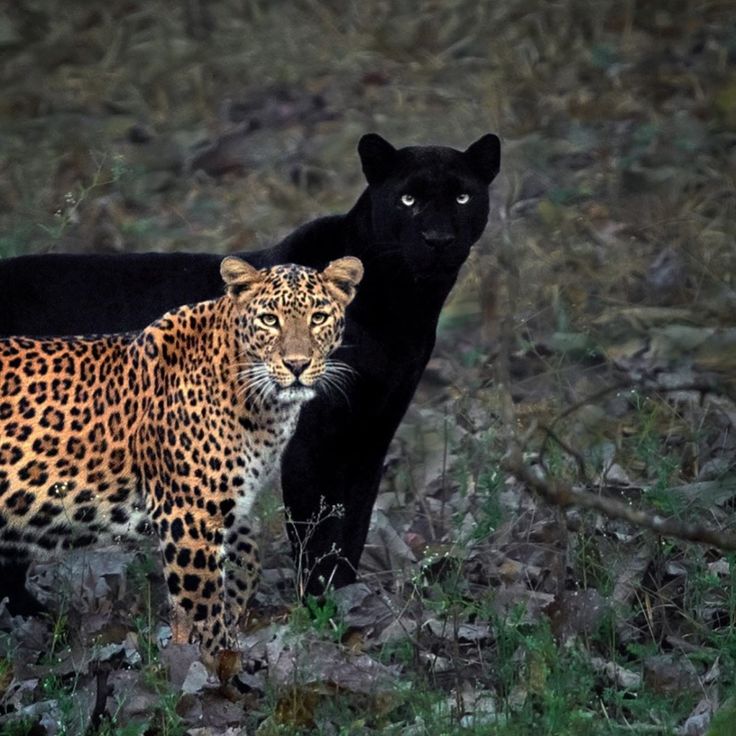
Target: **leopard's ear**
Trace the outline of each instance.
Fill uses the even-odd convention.
[[[350,303],[356,294],[356,287],[362,279],[364,271],[361,261],[357,258],[349,256],[333,261],[323,270],[322,275],[331,294],[344,306]]]
[[[469,166],[486,184],[490,184],[499,172],[501,154],[499,138],[495,135],[491,134],[486,134],[472,144],[465,150],[464,155]]]
[[[257,269],[245,261],[235,256],[228,256],[221,263],[220,272],[226,288],[226,291],[231,297],[236,298],[240,295],[245,293],[263,278],[263,274]]]
[[[385,180],[395,165],[397,151],[390,143],[379,135],[374,133],[370,133],[362,136],[358,144],[358,152],[361,160],[362,168],[367,181],[371,185],[378,184]]]

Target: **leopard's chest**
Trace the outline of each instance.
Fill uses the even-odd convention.
[[[236,500],[236,514],[242,519],[249,517],[260,492],[274,481],[279,471],[281,457],[285,448],[295,431],[299,413],[299,408],[288,407],[260,418],[254,428],[244,433],[241,454],[243,460],[242,479],[243,483],[238,489]]]

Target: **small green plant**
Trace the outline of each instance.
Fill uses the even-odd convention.
[[[480,500],[480,506],[477,525],[473,535],[476,540],[481,540],[486,538],[499,527],[503,520],[503,512],[500,500],[500,493],[503,487],[503,474],[500,468],[500,462],[492,460],[488,466],[478,475],[477,490]]]
[[[29,717],[22,717],[20,718],[5,721],[0,727],[2,736],[34,736],[38,733],[40,728],[36,719]]]
[[[644,465],[651,482],[646,488],[646,498],[656,509],[667,515],[679,516],[684,512],[683,500],[673,494],[667,493],[668,489],[677,479],[682,462],[678,454],[667,446],[666,440],[674,420],[673,409],[662,400],[643,395],[637,391],[632,391],[629,396],[635,412],[635,430],[626,444],[633,449],[634,456]]]
[[[76,674],[67,679],[55,674],[50,674],[40,680],[40,689],[44,700],[54,701],[56,705],[57,727],[57,735],[62,736],[70,736],[79,732],[80,728],[84,722],[84,713],[76,695],[79,686],[78,675]]]
[[[58,653],[60,649],[68,645],[69,641],[69,628],[68,615],[66,611],[61,611],[58,615],[54,617],[52,621],[51,640],[50,648],[48,654],[49,661],[53,661],[54,658]]]
[[[295,520],[286,511],[286,525],[292,535],[292,540],[296,542],[298,549],[296,556],[297,566],[295,580],[297,599],[304,600],[306,593],[306,587],[313,569],[305,567],[308,559],[306,551],[313,536],[318,533],[321,524],[329,523],[333,519],[341,519],[344,515],[344,508],[341,504],[329,505],[324,497],[320,497],[320,507],[311,519],[303,522]],[[333,545],[332,549],[310,563],[315,566],[319,565],[326,559],[332,558],[337,559],[337,553]],[[324,589],[328,591],[332,583],[331,579],[320,579],[320,581]]]
[[[502,489],[504,477],[501,467],[502,452],[494,429],[490,429],[472,436],[468,436],[456,447],[449,448],[458,456],[451,472],[460,489],[461,494],[465,496],[473,491],[475,504],[475,522],[468,541],[479,541],[485,539],[498,528],[503,519],[503,511],[500,503],[499,494]],[[463,518],[457,517],[454,521],[459,526]],[[457,539],[461,543],[466,540]]]
[[[139,649],[144,667],[151,667],[156,668],[158,664],[158,647],[155,632],[155,622],[153,613],[152,590],[150,577],[156,569],[156,564],[151,554],[142,554],[136,556],[127,569],[127,574],[136,590],[142,591],[143,599],[143,612],[134,618],[134,624],[138,637]]]
[[[312,628],[323,634],[328,634],[333,640],[340,642],[347,631],[347,627],[339,614],[338,607],[330,589],[320,598],[313,595],[308,595],[305,602],[306,620]],[[304,625],[304,620],[300,620],[297,613],[296,623],[300,626]]]
[[[162,736],[179,736],[185,732],[185,725],[182,719],[177,712],[176,708],[179,701],[179,695],[171,690],[168,681],[165,684],[166,689],[160,693],[160,698],[153,716],[149,725],[149,732],[152,731]]]
[[[414,665],[417,660],[417,651],[415,645],[408,637],[391,643],[385,644],[378,654],[378,660],[386,664],[399,664],[405,666]]]
[[[13,668],[11,660],[4,656],[0,656],[0,694],[4,691],[12,676]]]
[[[723,689],[733,691],[736,687],[736,554],[731,554],[726,557],[729,565],[729,574],[725,580],[719,579],[715,584],[717,588],[725,592],[725,613],[724,619],[728,622],[724,627],[707,630],[707,637],[713,650],[717,653],[723,675]]]
[[[92,193],[119,181],[126,171],[124,160],[120,153],[113,156],[109,165],[106,154],[101,155],[91,152],[96,167],[89,184],[78,183],[74,189],[65,193],[63,203],[54,213],[55,220],[52,225],[39,224],[40,228],[54,240],[58,240],[70,226],[78,221],[80,208]]]
[[[21,255],[25,252],[28,242],[33,240],[36,234],[36,224],[25,222],[20,223],[9,226],[0,234],[0,258],[9,258],[15,256]]]
[[[102,722],[95,736],[144,736],[149,730],[149,723],[144,721],[139,723],[130,722],[128,723],[120,723],[117,716]]]
[[[122,703],[118,705],[118,709],[103,726],[107,731],[100,730],[100,736],[139,736],[139,734],[156,734],[156,736],[178,736],[184,732],[185,728],[183,721],[176,711],[179,695],[171,689],[165,666],[161,662],[156,632],[157,622],[154,612],[152,593],[151,577],[157,570],[156,560],[152,554],[145,553],[136,556],[129,566],[127,572],[129,578],[136,589],[142,592],[142,612],[133,620],[138,640],[138,648],[142,662],[142,676],[144,683],[159,696],[159,700],[150,718],[145,723],[125,724],[119,723],[118,718]]]
[[[721,708],[715,715],[706,736],[730,736],[733,734],[734,722],[736,719],[736,691],[726,701]]]
[[[121,715],[124,701],[119,702],[111,715],[102,722],[96,732],[95,736],[156,736],[181,736],[185,731],[185,726],[181,718],[175,710],[180,697],[171,690],[167,682],[162,679],[157,679],[154,688],[158,695],[159,699],[149,717],[145,720],[134,722],[122,722]]]
[[[614,583],[610,567],[602,558],[597,537],[583,530],[576,535],[572,549],[573,566],[581,577],[581,584],[584,589],[592,587],[604,595],[608,595],[612,591]]]

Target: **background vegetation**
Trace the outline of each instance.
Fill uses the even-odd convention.
[[[680,734],[732,734],[736,680],[735,555],[651,534],[595,513],[557,509],[538,499],[503,460],[511,440],[522,446],[522,461],[538,477],[670,517],[733,531],[736,502],[736,237],[736,13],[730,0],[447,0],[443,2],[315,0],[109,0],[105,3],[20,0],[0,6],[0,256],[46,251],[207,250],[221,253],[267,246],[313,216],[347,210],[364,186],[354,146],[362,132],[377,130],[398,145],[435,142],[464,147],[488,130],[503,137],[504,170],[492,188],[492,218],[443,314],[435,356],[391,451],[363,569],[364,583],[299,609],[277,493],[260,508],[267,568],[256,617],[243,637],[254,663],[234,694],[209,685],[190,652],[160,647],[167,635],[154,555],[89,554],[53,570],[39,565],[32,580],[37,593],[53,588],[49,619],[12,620],[2,612],[0,731],[4,734],[297,734]]]

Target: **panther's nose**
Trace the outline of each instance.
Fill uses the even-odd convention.
[[[434,231],[426,231],[422,233],[422,237],[427,245],[432,248],[437,249],[445,247],[451,244],[454,239],[454,235],[441,233]]]
[[[287,358],[283,358],[283,364],[297,379],[304,372],[311,362],[311,358],[301,357],[291,357]]]

